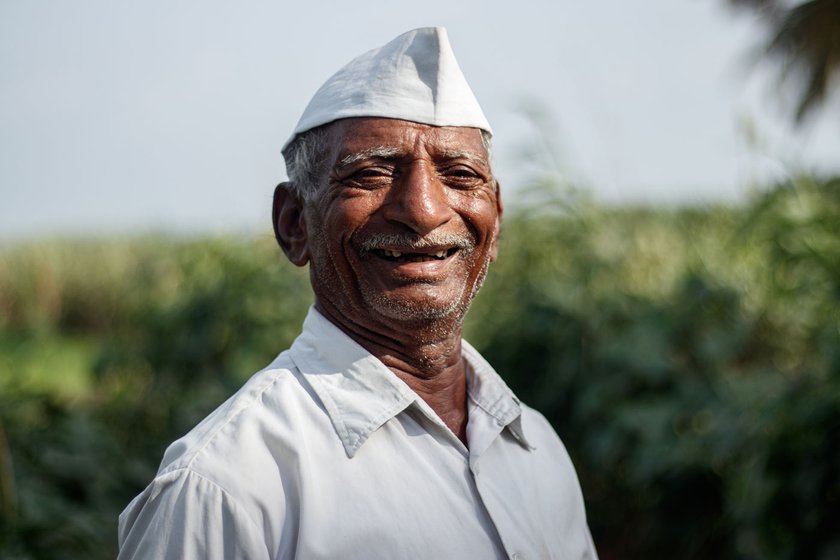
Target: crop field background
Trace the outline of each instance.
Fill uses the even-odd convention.
[[[840,180],[803,177],[757,194],[746,205],[667,209],[602,207],[577,194],[544,189],[506,214],[501,253],[468,317],[465,336],[481,350],[523,400],[546,414],[568,447],[581,479],[594,538],[602,558],[840,558]],[[194,425],[295,338],[311,298],[306,271],[288,265],[269,234],[262,237],[191,238],[159,236],[52,240],[4,246],[0,252],[0,557],[11,559],[114,558],[117,514],[152,478],[166,445]]]

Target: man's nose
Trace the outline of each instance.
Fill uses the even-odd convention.
[[[448,198],[447,187],[438,179],[434,167],[427,162],[420,160],[412,163],[390,189],[383,209],[385,220],[406,226],[416,234],[425,235],[449,221],[453,214]]]

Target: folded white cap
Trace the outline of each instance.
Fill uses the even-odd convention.
[[[400,119],[438,126],[474,127],[493,133],[454,56],[444,27],[427,27],[406,32],[380,48],[372,50],[354,59],[327,80],[313,96],[284,149],[297,134],[338,119],[357,117],[382,117]]]

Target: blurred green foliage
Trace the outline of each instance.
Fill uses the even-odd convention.
[[[576,464],[586,498],[590,524],[602,558],[840,558],[840,282],[840,179],[821,181],[806,178],[759,196],[743,208],[657,209],[610,209],[547,191],[506,215],[501,254],[468,318],[467,335],[525,401],[542,411],[561,434]],[[185,239],[161,238],[56,241],[9,247],[0,252],[0,555],[4,558],[111,558],[115,555],[117,513],[151,480],[166,445],[192,426],[295,338],[311,298],[306,271],[288,265],[271,239]]]

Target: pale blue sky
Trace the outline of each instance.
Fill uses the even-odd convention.
[[[524,100],[544,106],[551,116],[565,179],[589,186],[597,198],[610,202],[694,203],[711,200],[739,200],[753,185],[804,167],[839,171],[840,125],[825,116],[803,131],[792,132],[778,116],[764,72],[751,72],[745,56],[759,41],[761,28],[747,15],[732,15],[719,0],[453,2],[434,0],[403,5],[396,2],[141,1],[85,0],[0,0],[0,239],[72,233],[135,232],[159,229],[191,232],[268,231],[271,191],[284,174],[280,148],[312,93],[331,74],[351,58],[411,28],[426,25],[445,25],[461,65],[495,130],[497,171],[511,205],[528,168],[521,155],[535,134],[519,108]],[[751,148],[739,123],[746,118],[756,122],[763,146]]]

